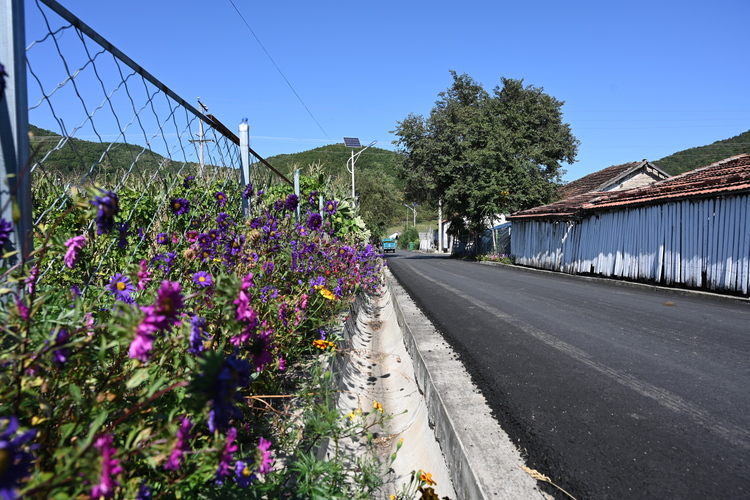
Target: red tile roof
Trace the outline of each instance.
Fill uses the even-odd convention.
[[[644,204],[652,204],[692,197],[702,197],[744,192],[750,192],[750,155],[742,154],[715,163],[650,185],[629,190],[600,192],[595,191],[581,194],[550,204],[511,214],[510,219],[537,218],[560,218],[581,217],[585,212]]]
[[[567,198],[594,191],[603,191],[615,179],[640,166],[644,162],[633,162],[611,166],[596,172],[587,175],[569,183],[558,190],[561,198]]]
[[[630,190],[615,192],[609,192],[581,206],[585,209],[590,209],[618,207],[639,204],[648,204],[692,197],[702,197],[720,195],[745,191],[750,191],[750,155],[742,154],[715,163],[647,186]]]

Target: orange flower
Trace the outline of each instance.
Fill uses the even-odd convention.
[[[327,340],[318,339],[320,340],[314,340],[313,342],[313,346],[319,349],[324,350],[331,348],[335,349],[337,347],[335,343]]]
[[[325,298],[329,300],[335,300],[336,298],[335,294],[326,288],[325,287],[321,287],[319,291],[320,294]]]
[[[376,401],[374,401],[373,406],[374,408],[382,413],[384,412],[383,406],[378,402]]]
[[[430,473],[426,473],[423,471],[421,471],[420,480],[426,483],[431,485],[435,485],[436,483],[432,478],[432,474]]]

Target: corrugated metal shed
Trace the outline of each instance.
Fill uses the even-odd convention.
[[[514,224],[511,252],[518,264],[570,273],[587,273],[668,284],[677,284],[720,291],[748,293],[750,280],[750,155],[741,155],[644,187],[625,191],[585,193],[556,203],[513,214],[510,218]]]

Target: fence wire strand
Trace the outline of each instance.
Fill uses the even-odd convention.
[[[32,8],[26,9],[27,26],[44,27],[42,32],[27,33],[26,53],[28,80],[29,119],[32,151],[31,168],[34,186],[33,219],[35,226],[49,225],[72,205],[73,192],[95,185],[107,190],[129,192],[126,211],[121,214],[121,227],[130,237],[155,231],[169,233],[174,223],[163,216],[156,215],[143,227],[129,227],[146,204],[157,214],[168,213],[170,201],[165,195],[155,201],[151,188],[158,185],[164,193],[172,192],[187,176],[202,173],[202,181],[217,191],[241,188],[241,152],[236,140],[214,124],[214,118],[202,114],[54,0],[34,0]],[[278,182],[258,162],[252,162],[248,181],[260,186]],[[236,219],[243,217],[240,193],[234,193],[223,212]],[[149,243],[142,237],[136,237],[128,260],[131,264]],[[117,248],[117,239],[110,239],[102,259],[89,280],[94,279],[109,254]],[[191,202],[203,206],[211,203],[214,192],[205,191]],[[59,259],[42,272],[56,271],[64,265]]]

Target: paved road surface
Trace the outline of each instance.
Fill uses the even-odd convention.
[[[460,355],[506,432],[528,458],[528,466],[542,472],[578,499],[661,499],[750,498],[750,303],[657,289],[509,267],[495,267],[400,250],[386,259],[392,272]]]

